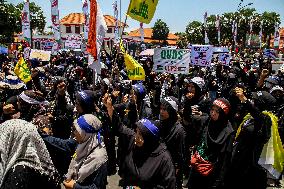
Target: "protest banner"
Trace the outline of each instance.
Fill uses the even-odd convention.
[[[213,53],[213,46],[209,45],[192,45],[191,48],[191,63],[192,65],[203,66],[209,66],[211,65],[211,61]]]
[[[73,40],[66,40],[65,43],[65,48],[76,49],[80,49],[81,47],[82,42],[81,41]]]
[[[158,49],[154,49],[154,55],[153,59],[154,63],[154,71],[157,72],[164,73],[164,72],[176,74],[187,74],[189,71],[190,55],[190,51],[186,49],[160,49],[156,48]]]
[[[231,54],[229,52],[228,48],[224,47],[214,47],[213,49],[213,53],[216,54],[218,54],[218,61],[222,63],[224,65],[225,65],[229,66],[231,58]]]
[[[52,51],[48,51],[33,49],[31,49],[30,54],[30,59],[36,58],[37,59],[43,61],[48,61],[50,60],[51,52]]]

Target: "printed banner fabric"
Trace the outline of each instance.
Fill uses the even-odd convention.
[[[84,39],[87,40],[88,40],[89,24],[89,15],[88,4],[88,0],[83,0],[83,5],[82,10],[84,14],[85,19],[84,26]]]
[[[24,39],[30,44],[31,44],[31,38],[30,21],[30,17],[29,6],[29,2],[27,1],[23,3],[25,4],[24,5],[22,13],[22,30]]]
[[[61,38],[60,35],[59,17],[58,2],[58,0],[50,0],[51,4],[51,12],[52,26],[54,33],[54,37],[57,42],[59,42]]]

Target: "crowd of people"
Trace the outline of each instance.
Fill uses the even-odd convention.
[[[153,62],[151,57],[144,59],[136,58],[144,67],[146,77],[144,81],[134,81],[128,80],[123,54],[116,51],[108,53],[103,49],[101,53],[101,74],[94,75],[85,56],[77,57],[70,52],[53,56],[48,63],[33,59],[28,61],[32,79],[25,84],[12,72],[19,58],[1,57],[0,96],[1,100],[0,151],[0,189],[60,188],[63,184],[66,189],[102,189],[107,187],[109,176],[116,174],[120,175],[119,185],[124,188],[135,187],[143,189],[176,188],[203,189],[248,188],[265,189],[270,184],[279,185],[283,169],[284,151],[281,143],[284,139],[284,66],[277,70],[272,70],[271,59],[265,58],[261,51],[256,52],[245,49],[234,55],[229,66],[221,64],[216,57],[212,59],[212,65],[207,67],[191,66],[188,74],[179,74],[157,73],[153,71]],[[274,145],[271,152],[266,155],[273,160],[273,169],[263,165],[261,159],[267,144],[272,138],[278,145],[278,151]]]

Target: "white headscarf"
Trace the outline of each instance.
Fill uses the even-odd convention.
[[[82,138],[84,142],[77,146],[76,153],[76,157],[71,161],[67,175],[67,179],[73,179],[80,183],[95,171],[100,168],[100,166],[107,162],[108,158],[105,146],[101,136],[98,134],[100,129],[102,125],[100,120],[92,114],[85,114],[74,121],[74,126]],[[88,124],[94,132],[85,132],[83,124]],[[83,120],[83,123],[77,120]]]
[[[49,176],[50,179],[57,181],[56,177],[57,173],[50,156],[48,151],[42,139],[38,133],[35,125],[26,121],[19,119],[12,119],[0,124],[0,157],[0,186],[1,186],[6,175],[9,170],[19,165],[27,166],[34,169],[38,171],[42,174]]]

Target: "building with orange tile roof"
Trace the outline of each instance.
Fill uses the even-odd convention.
[[[151,28],[144,28],[144,42],[147,43],[156,43],[160,41],[156,40],[152,39],[153,29]],[[178,38],[179,37],[171,33],[169,33],[168,38],[166,41],[167,41],[168,45],[172,45],[175,46],[177,42]],[[141,37],[140,30],[141,29],[136,29],[138,30],[134,30],[129,33],[129,36],[132,37],[140,38]]]
[[[65,48],[64,44],[67,39],[83,40],[82,39],[83,34],[84,30],[84,27],[85,17],[83,13],[71,13],[63,17],[60,21],[60,27],[61,39],[63,43],[63,47],[61,48]],[[113,40],[115,36],[115,34],[114,34],[116,22],[114,17],[109,15],[104,15],[104,19],[106,23],[108,29],[105,38],[105,45],[107,45],[110,49],[114,44]],[[53,36],[51,35],[47,36],[37,35],[33,35],[33,47],[41,49],[45,45],[41,45],[41,43],[49,42],[49,41],[53,40]],[[122,22],[118,21],[119,34],[121,32],[124,25],[127,29],[128,25]],[[17,34],[17,39],[22,40],[21,34]],[[123,36],[123,38],[127,38],[127,36]]]

